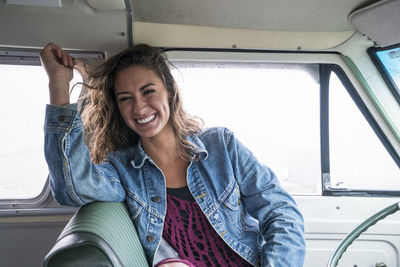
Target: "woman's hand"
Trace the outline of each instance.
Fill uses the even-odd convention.
[[[194,265],[190,262],[187,260],[185,260],[177,258],[167,258],[156,264],[155,267],[194,267]]]
[[[73,77],[73,73],[74,61],[72,57],[62,50],[59,46],[55,44],[49,43],[43,49],[40,53],[42,64],[46,71],[49,78],[50,104],[58,105],[62,106],[63,105],[69,104],[69,83]]]
[[[190,266],[186,264],[181,262],[173,262],[169,263],[165,263],[157,266],[158,267],[188,267]]]

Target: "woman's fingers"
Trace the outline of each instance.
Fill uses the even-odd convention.
[[[71,56],[67,53],[62,50],[57,44],[49,43],[44,47],[40,53],[41,60],[44,67],[48,75],[50,80],[53,81],[65,83],[69,83],[73,76],[72,72],[73,66],[73,60]]]
[[[65,52],[61,50],[60,57],[58,58],[60,62],[60,64],[61,64],[65,67],[71,68],[74,66],[72,65],[71,67],[71,61],[72,57]]]
[[[73,57],[68,54],[69,53],[63,52],[62,53],[62,65],[63,63],[64,67],[73,68],[74,66],[74,62]]]
[[[69,68],[73,68],[74,64],[73,62],[73,58],[67,53],[62,50],[58,45],[52,43],[48,43],[40,53],[42,60],[46,63],[54,60],[65,67]]]
[[[68,53],[67,55],[64,51],[63,55],[62,60],[63,65],[66,67],[68,67]]]
[[[74,67],[74,60],[72,56],[69,56],[69,67],[72,68]]]
[[[62,55],[62,49],[58,46],[52,43],[48,43],[42,50],[40,53],[41,56],[46,58],[54,56],[55,58],[60,59],[61,59]]]

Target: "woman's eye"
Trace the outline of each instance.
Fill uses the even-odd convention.
[[[145,95],[149,95],[155,92],[155,90],[153,89],[148,89],[150,90],[145,90],[143,94],[143,95],[147,96]]]
[[[121,97],[120,99],[119,97],[119,102],[123,102],[130,99],[132,97]]]

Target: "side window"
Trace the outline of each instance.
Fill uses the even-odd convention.
[[[45,187],[48,174],[48,170],[44,155],[44,134],[43,130],[46,105],[49,101],[48,78],[40,62],[38,50],[9,49],[1,48],[0,53],[0,76],[2,85],[0,89],[0,98],[3,102],[0,106],[0,120],[1,124],[0,143],[0,206],[6,208],[14,208],[16,203],[21,207],[31,208],[41,206],[48,195]],[[90,66],[94,66],[104,61],[104,54],[97,52],[72,51],[69,55],[83,60]],[[77,82],[82,82],[82,78],[78,72],[74,70],[74,77],[70,84],[71,92],[71,103],[76,102],[80,94],[81,85],[74,86]]]
[[[351,190],[391,190],[400,191],[400,172],[398,167],[362,114],[335,73],[331,74],[329,89],[329,116],[330,160],[330,176],[332,185]]]
[[[177,61],[173,64],[179,69],[174,71],[174,75],[181,90],[185,110],[189,113],[200,117],[205,121],[205,127],[224,126],[234,131],[236,136],[253,152],[260,161],[272,169],[277,175],[283,187],[293,194],[321,194],[321,188],[319,110],[319,84],[315,78],[318,74],[318,66],[311,64],[262,64],[258,63],[188,62]]]
[[[0,64],[0,75],[2,85],[0,91],[0,98],[3,102],[0,106],[0,120],[1,124],[0,139],[0,199],[29,199],[38,196],[42,191],[48,175],[48,169],[44,158],[43,145],[43,130],[45,107],[48,102],[48,79],[44,70],[41,66],[18,65],[8,64]],[[76,100],[79,94],[79,86],[75,86],[72,98]],[[81,80],[79,74],[75,72],[74,79],[71,84]]]

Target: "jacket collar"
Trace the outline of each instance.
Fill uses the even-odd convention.
[[[132,153],[132,158],[131,163],[133,167],[137,169],[142,167],[146,159],[148,159],[151,163],[155,164],[151,158],[147,155],[143,149],[140,139],[139,138],[138,142],[133,148],[134,153]],[[196,153],[192,155],[192,159],[198,158],[201,159],[207,159],[208,157],[208,152],[206,149],[204,144],[200,138],[196,135],[191,135],[186,138],[188,141],[195,145],[198,149]]]

